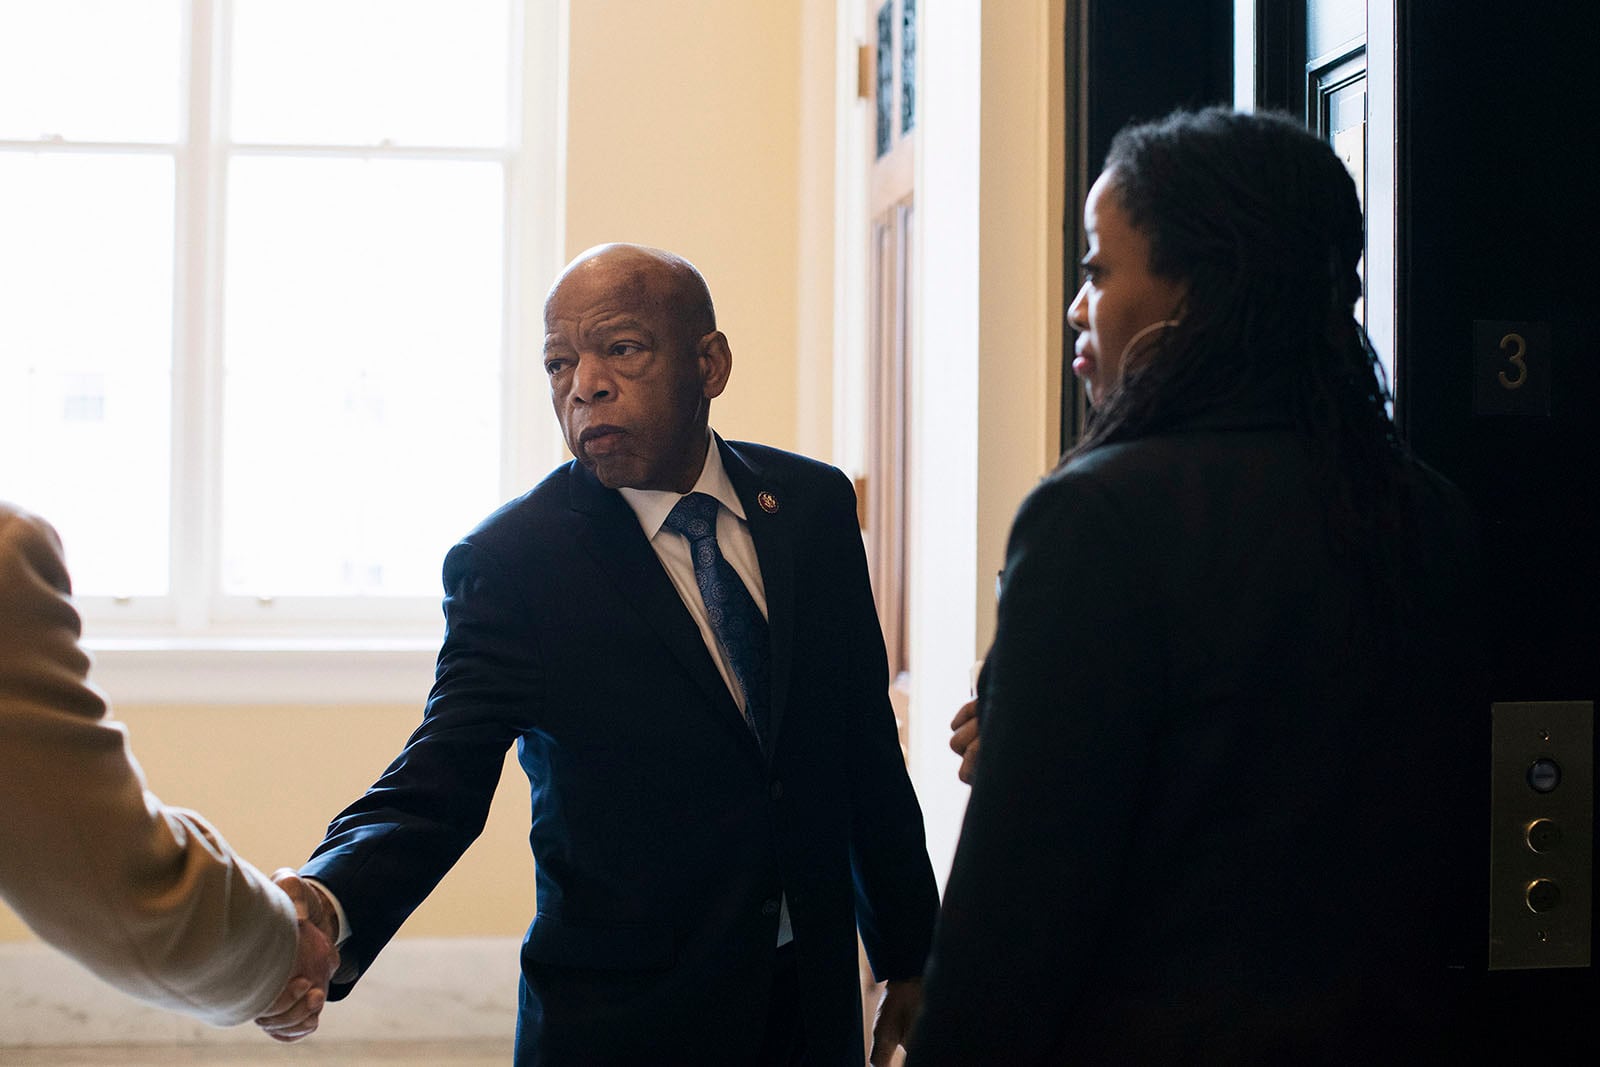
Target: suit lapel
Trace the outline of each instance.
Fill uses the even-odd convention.
[[[600,570],[610,577],[619,595],[638,610],[705,693],[720,718],[748,737],[748,728],[701,638],[700,631],[642,531],[635,514],[618,493],[603,486],[579,465],[575,464],[570,506],[587,517],[578,539]]]
[[[744,508],[760,566],[765,595],[772,654],[770,737],[767,747],[769,756],[775,749],[787,703],[794,651],[794,543],[790,513],[784,512],[784,486],[771,482],[763,469],[717,437],[717,441],[726,470]]]

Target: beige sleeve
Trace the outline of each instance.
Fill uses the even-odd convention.
[[[164,806],[146,787],[122,725],[108,718],[104,699],[87,681],[89,659],[78,643],[80,627],[57,537],[45,522],[0,502],[0,896],[38,935],[112,984],[140,999],[220,1025],[238,1024],[260,1014],[286,982],[297,947],[294,905],[262,873],[234,853],[217,832],[196,814]]]

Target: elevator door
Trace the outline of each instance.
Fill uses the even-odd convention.
[[[1399,416],[1414,449],[1464,489],[1480,515],[1486,569],[1482,586],[1484,703],[1504,711],[1529,701],[1591,704],[1600,697],[1600,380],[1600,214],[1593,198],[1600,153],[1591,118],[1600,107],[1600,84],[1590,74],[1593,43],[1600,38],[1600,8],[1556,0],[1461,0],[1448,4],[1409,0],[1398,5],[1398,122]],[[1490,1061],[1514,1062],[1536,1056],[1546,1062],[1595,1062],[1600,1050],[1600,983],[1588,965],[1490,970],[1484,985]],[[1562,888],[1551,914],[1558,923],[1585,919],[1581,948],[1590,950],[1594,916],[1592,860]],[[1588,796],[1569,795],[1588,823],[1566,829],[1592,841],[1592,775],[1586,784],[1564,776],[1558,790],[1588,790]],[[1527,910],[1504,872],[1491,872],[1491,890],[1505,907]],[[1525,800],[1537,777],[1517,774],[1495,800]],[[1563,759],[1594,767],[1593,740]]]
[[[1481,822],[1485,845],[1485,884],[1462,888],[1480,897],[1479,1017],[1490,1061],[1513,1062],[1534,1049],[1548,1062],[1591,1062],[1600,1051],[1594,1011],[1600,992],[1592,964],[1593,704],[1600,696],[1600,411],[1600,221],[1592,191],[1600,155],[1586,119],[1600,107],[1600,85],[1585,72],[1600,26],[1596,7],[1552,0],[1428,2],[1424,0],[1257,0],[1256,103],[1294,112],[1329,139],[1362,185],[1368,222],[1366,318],[1394,379],[1397,419],[1414,451],[1462,487],[1478,513],[1485,566],[1477,598],[1482,608],[1481,697],[1464,727],[1483,739],[1485,789]],[[1555,782],[1551,795],[1568,804],[1558,849],[1578,852],[1578,863],[1541,862],[1519,833],[1491,845],[1491,825],[1519,826],[1538,789]],[[1527,714],[1542,718],[1524,752],[1491,751],[1491,740]],[[1385,76],[1393,82],[1380,107],[1370,89]],[[1507,946],[1506,919],[1529,943]],[[1375,259],[1384,265],[1382,284],[1369,271]],[[1581,750],[1541,751],[1563,741]]]

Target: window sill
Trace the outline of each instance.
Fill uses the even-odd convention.
[[[94,659],[90,680],[104,692],[113,706],[132,704],[213,704],[217,705],[308,704],[326,705],[405,704],[420,707],[431,688],[438,638],[313,639],[252,637],[248,638],[101,638],[84,642]]]

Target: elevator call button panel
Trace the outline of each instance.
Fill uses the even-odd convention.
[[[1490,916],[1489,968],[1493,970],[1587,967],[1591,961],[1594,757],[1593,702],[1565,702],[1505,702],[1492,705]]]

